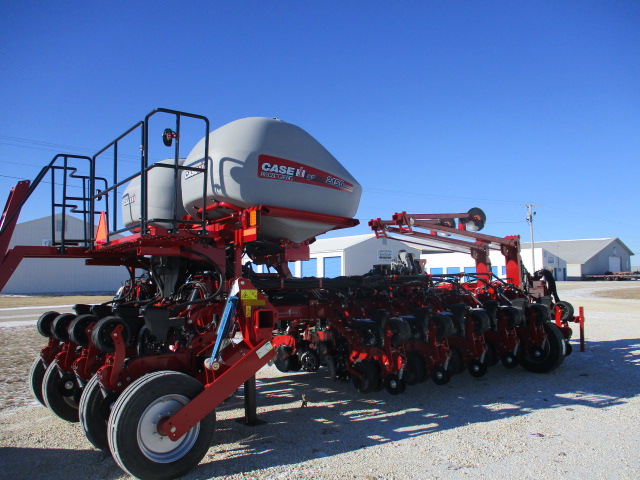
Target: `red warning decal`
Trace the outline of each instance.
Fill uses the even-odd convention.
[[[330,188],[352,193],[353,191],[353,185],[341,178],[318,169],[296,162],[280,158],[267,155],[260,155],[258,161],[258,175],[260,178],[280,180],[298,183],[302,183]]]

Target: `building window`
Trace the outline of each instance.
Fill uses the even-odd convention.
[[[493,274],[493,275],[497,277],[499,275],[498,272],[498,268],[497,266],[493,266],[492,265],[491,270]]]
[[[476,273],[476,267],[464,267],[464,273]],[[465,281],[474,281],[475,279],[475,277],[473,277],[465,276]]]
[[[331,278],[337,277],[342,275],[342,260],[339,256],[337,257],[326,257],[323,259],[324,273],[324,277]]]
[[[502,266],[502,275],[503,277],[506,276],[506,266]]]
[[[434,275],[438,275],[443,274],[443,268],[431,268],[430,270],[430,274]]]
[[[447,267],[446,272],[448,274],[455,274],[460,273],[460,268],[458,267]]]
[[[288,262],[288,267],[293,277],[296,277],[296,262]]]
[[[313,258],[306,261],[301,262],[301,273],[302,277],[313,277],[317,276],[317,259]]]

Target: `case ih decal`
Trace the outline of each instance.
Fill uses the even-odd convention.
[[[352,193],[354,188],[352,184],[336,176],[315,168],[296,162],[266,155],[260,155],[258,162],[258,176],[262,178],[288,181],[326,187]]]

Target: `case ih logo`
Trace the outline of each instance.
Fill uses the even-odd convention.
[[[184,174],[184,180],[187,180],[203,172],[200,171],[186,170]],[[201,159],[189,165],[188,166],[188,167],[199,168],[204,168],[204,159]]]
[[[261,178],[288,181],[298,183],[303,183],[335,189],[350,193],[353,193],[353,185],[345,180],[318,169],[292,161],[266,155],[260,155],[258,162],[258,176]]]

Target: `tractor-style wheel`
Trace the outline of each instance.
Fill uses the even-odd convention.
[[[568,302],[564,301],[559,301],[556,305],[557,308],[560,308],[561,314],[561,321],[566,322],[572,320],[574,316],[574,308],[572,304]],[[553,318],[555,318],[555,312],[553,312]]]
[[[44,313],[38,318],[37,323],[37,329],[39,333],[43,336],[48,338],[52,336],[51,330],[51,326],[53,322],[60,314],[54,311],[49,311]]]
[[[49,366],[44,374],[42,386],[43,398],[46,406],[55,414],[61,418],[69,422],[78,422],[78,403],[81,391],[74,374],[60,372],[57,361],[53,361]]]
[[[423,355],[415,351],[407,353],[407,363],[403,378],[407,385],[414,385],[424,381],[428,378]]]
[[[93,323],[97,322],[98,320],[96,316],[92,314],[83,314],[78,316],[69,324],[68,331],[70,340],[77,345],[84,347],[88,347],[89,343],[89,338],[85,330]]]
[[[559,367],[563,361],[566,353],[566,346],[564,338],[559,328],[553,323],[549,322],[545,322],[543,326],[547,335],[547,339],[541,346],[532,348],[527,351],[523,350],[520,360],[521,365],[527,370],[537,373],[547,373]]]
[[[353,367],[361,376],[354,376],[352,379],[354,385],[359,392],[366,394],[378,389],[380,385],[379,373],[379,369],[377,365],[373,360],[359,359],[354,362]]]
[[[431,377],[434,383],[438,385],[444,385],[450,382],[451,376],[450,372],[443,367],[439,366],[433,369],[431,373]]]
[[[103,389],[98,380],[98,376],[94,375],[84,388],[80,401],[79,408],[79,420],[86,437],[92,445],[101,450],[108,451],[109,448],[107,436],[107,425],[112,406],[117,399],[119,394],[115,392],[109,392]]]
[[[159,420],[172,415],[179,410],[203,390],[203,386],[194,378],[182,373],[171,371],[160,371],[143,376],[126,388],[114,405],[109,419],[107,429],[109,446],[114,459],[121,468],[137,478],[158,480],[175,478],[184,475],[196,466],[205,455],[212,443],[215,427],[215,412],[213,411],[175,442],[159,433],[157,427]]]
[[[468,365],[468,371],[471,376],[475,378],[479,378],[485,375],[487,371],[487,365],[477,360],[472,360]]]
[[[38,355],[32,364],[29,375],[29,379],[30,389],[33,396],[41,405],[46,406],[43,395],[43,380],[47,368],[41,356]]]
[[[391,394],[394,395],[400,394],[404,392],[406,388],[406,383],[395,374],[391,374],[386,377],[384,382],[386,390]]]

